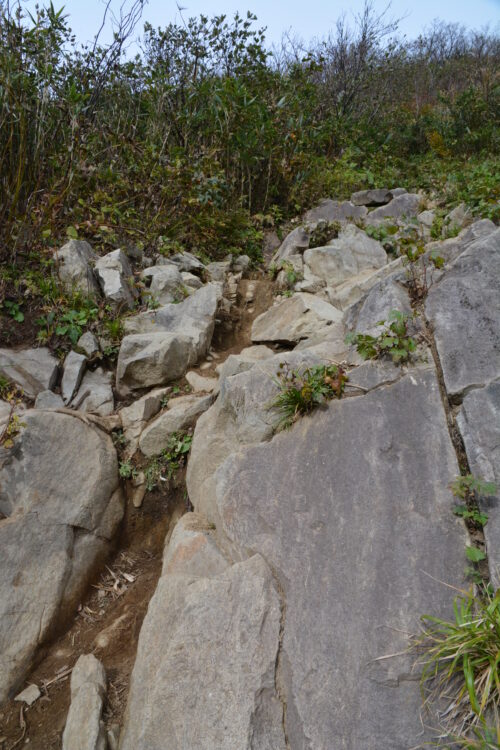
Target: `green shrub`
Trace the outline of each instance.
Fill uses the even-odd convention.
[[[358,352],[363,359],[374,359],[384,356],[390,356],[395,364],[403,364],[409,360],[417,345],[415,339],[408,335],[408,323],[412,316],[396,310],[390,310],[388,321],[379,321],[376,325],[385,327],[382,333],[376,337],[368,334],[356,333],[349,333],[345,339],[346,343],[355,345]]]

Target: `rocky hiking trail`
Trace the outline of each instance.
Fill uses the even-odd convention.
[[[476,221],[461,207],[448,218],[449,237],[431,241],[432,206],[425,196],[398,189],[359,191],[348,201],[325,200],[305,215],[277,248],[267,264],[274,279],[251,271],[245,256],[206,266],[186,252],[167,259],[134,259],[134,268],[121,250],[99,258],[86,243],[71,241],[58,252],[60,280],[130,309],[114,372],[105,368],[95,353],[104,345],[87,332],[65,361],[62,376],[51,353],[43,348],[0,350],[0,373],[24,391],[24,401],[0,404],[4,428],[10,430],[0,454],[0,749],[19,747],[94,750],[407,750],[446,740],[439,705],[422,706],[418,669],[408,644],[424,613],[446,618],[452,614],[452,587],[469,588],[466,548],[479,550],[475,581],[499,581],[500,517],[497,497],[478,498],[489,519],[484,529],[455,516],[450,482],[468,473],[497,484],[500,478],[500,230],[489,220]],[[280,430],[282,417],[275,405],[288,373],[304,374],[332,364],[349,378],[333,398]],[[159,304],[137,313],[134,306],[148,289]],[[378,355],[364,362],[361,346],[379,347]],[[33,696],[14,697],[31,684]],[[383,350],[380,321],[386,321]]]

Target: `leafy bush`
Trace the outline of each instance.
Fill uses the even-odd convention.
[[[279,430],[287,429],[301,416],[311,411],[326,401],[342,397],[348,378],[341,366],[335,365],[320,365],[300,370],[292,370],[282,362],[276,382],[280,390],[272,405],[282,415],[278,426]]]
[[[378,337],[367,334],[353,333],[346,334],[345,342],[356,346],[357,351],[363,359],[374,359],[384,356],[390,356],[395,364],[401,364],[407,362],[417,346],[415,339],[408,335],[408,323],[412,316],[396,310],[391,310],[387,321],[380,321],[376,324],[385,328]]]

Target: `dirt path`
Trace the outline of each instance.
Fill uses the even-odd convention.
[[[160,574],[164,546],[180,516],[188,510],[189,503],[185,490],[185,471],[181,471],[168,488],[146,493],[141,509],[135,509],[129,500],[115,554],[91,586],[70,627],[55,640],[40,651],[38,662],[25,684],[37,684],[43,694],[30,708],[13,700],[0,707],[0,750],[13,750],[27,745],[32,750],[59,750],[70,700],[69,683],[71,668],[82,653],[94,653],[104,664],[109,679],[104,718],[107,728],[120,724],[126,704],[130,676],[134,663],[140,629]],[[260,278],[240,281],[236,303],[229,315],[220,315],[212,342],[214,358],[199,374],[215,375],[215,367],[228,357],[251,345],[251,327],[254,319],[272,304],[272,284],[266,278]]]

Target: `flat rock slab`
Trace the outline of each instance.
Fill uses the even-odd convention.
[[[430,288],[426,303],[426,314],[434,329],[434,335],[448,394],[452,397],[475,385],[483,385],[500,376],[500,228],[486,236],[475,241],[452,263],[447,267],[441,280]]]
[[[465,396],[457,420],[458,425],[463,438],[471,473],[484,481],[496,483],[498,490],[495,497],[479,498],[481,509],[488,514],[488,521],[484,529],[487,547],[490,575],[496,589],[500,586],[500,380],[482,388],[474,389]]]
[[[106,676],[102,664],[91,654],[80,656],[72,672],[71,679],[71,703],[62,739],[62,750],[106,750],[107,746],[105,725],[101,720],[103,701],[106,688]]]
[[[380,387],[363,396],[337,401],[264,444],[235,453],[216,471],[217,503],[222,528],[236,552],[262,555],[280,581],[286,606],[282,652],[278,678],[286,703],[286,732],[291,749],[323,748],[404,750],[429,739],[420,722],[421,699],[417,675],[411,673],[412,661],[407,655],[376,662],[375,658],[404,651],[408,643],[400,631],[415,632],[423,612],[446,617],[452,608],[449,591],[434,578],[460,587],[463,583],[465,532],[462,522],[452,515],[453,499],[447,485],[459,472],[435,373],[432,369],[413,371],[391,385]]]
[[[356,220],[361,220],[365,218],[368,212],[365,206],[355,205],[349,201],[340,202],[329,199],[324,199],[315,207],[307,212],[304,217],[305,222],[314,225],[321,221],[334,222],[338,221],[342,222]]]
[[[0,522],[0,703],[21,682],[30,668],[35,650],[71,615],[96,567],[109,552],[111,539],[123,515],[123,503],[118,484],[118,464],[115,450],[110,436],[72,416],[48,411],[28,410],[22,416],[23,427],[10,450],[0,450],[0,511],[6,518]]]
[[[271,572],[258,554],[244,562],[230,566],[215,545],[208,529],[195,514],[188,514],[177,526],[165,556],[163,574],[148,610],[140,635],[137,656],[131,680],[129,699],[121,741],[121,750],[240,750],[285,750],[282,721],[283,707],[276,694],[275,669],[280,629],[280,602]]]
[[[279,342],[289,344],[296,343],[332,326],[338,330],[339,337],[343,339],[342,313],[327,302],[311,294],[305,293],[298,293],[275,305],[255,319],[251,334],[253,343]]]

